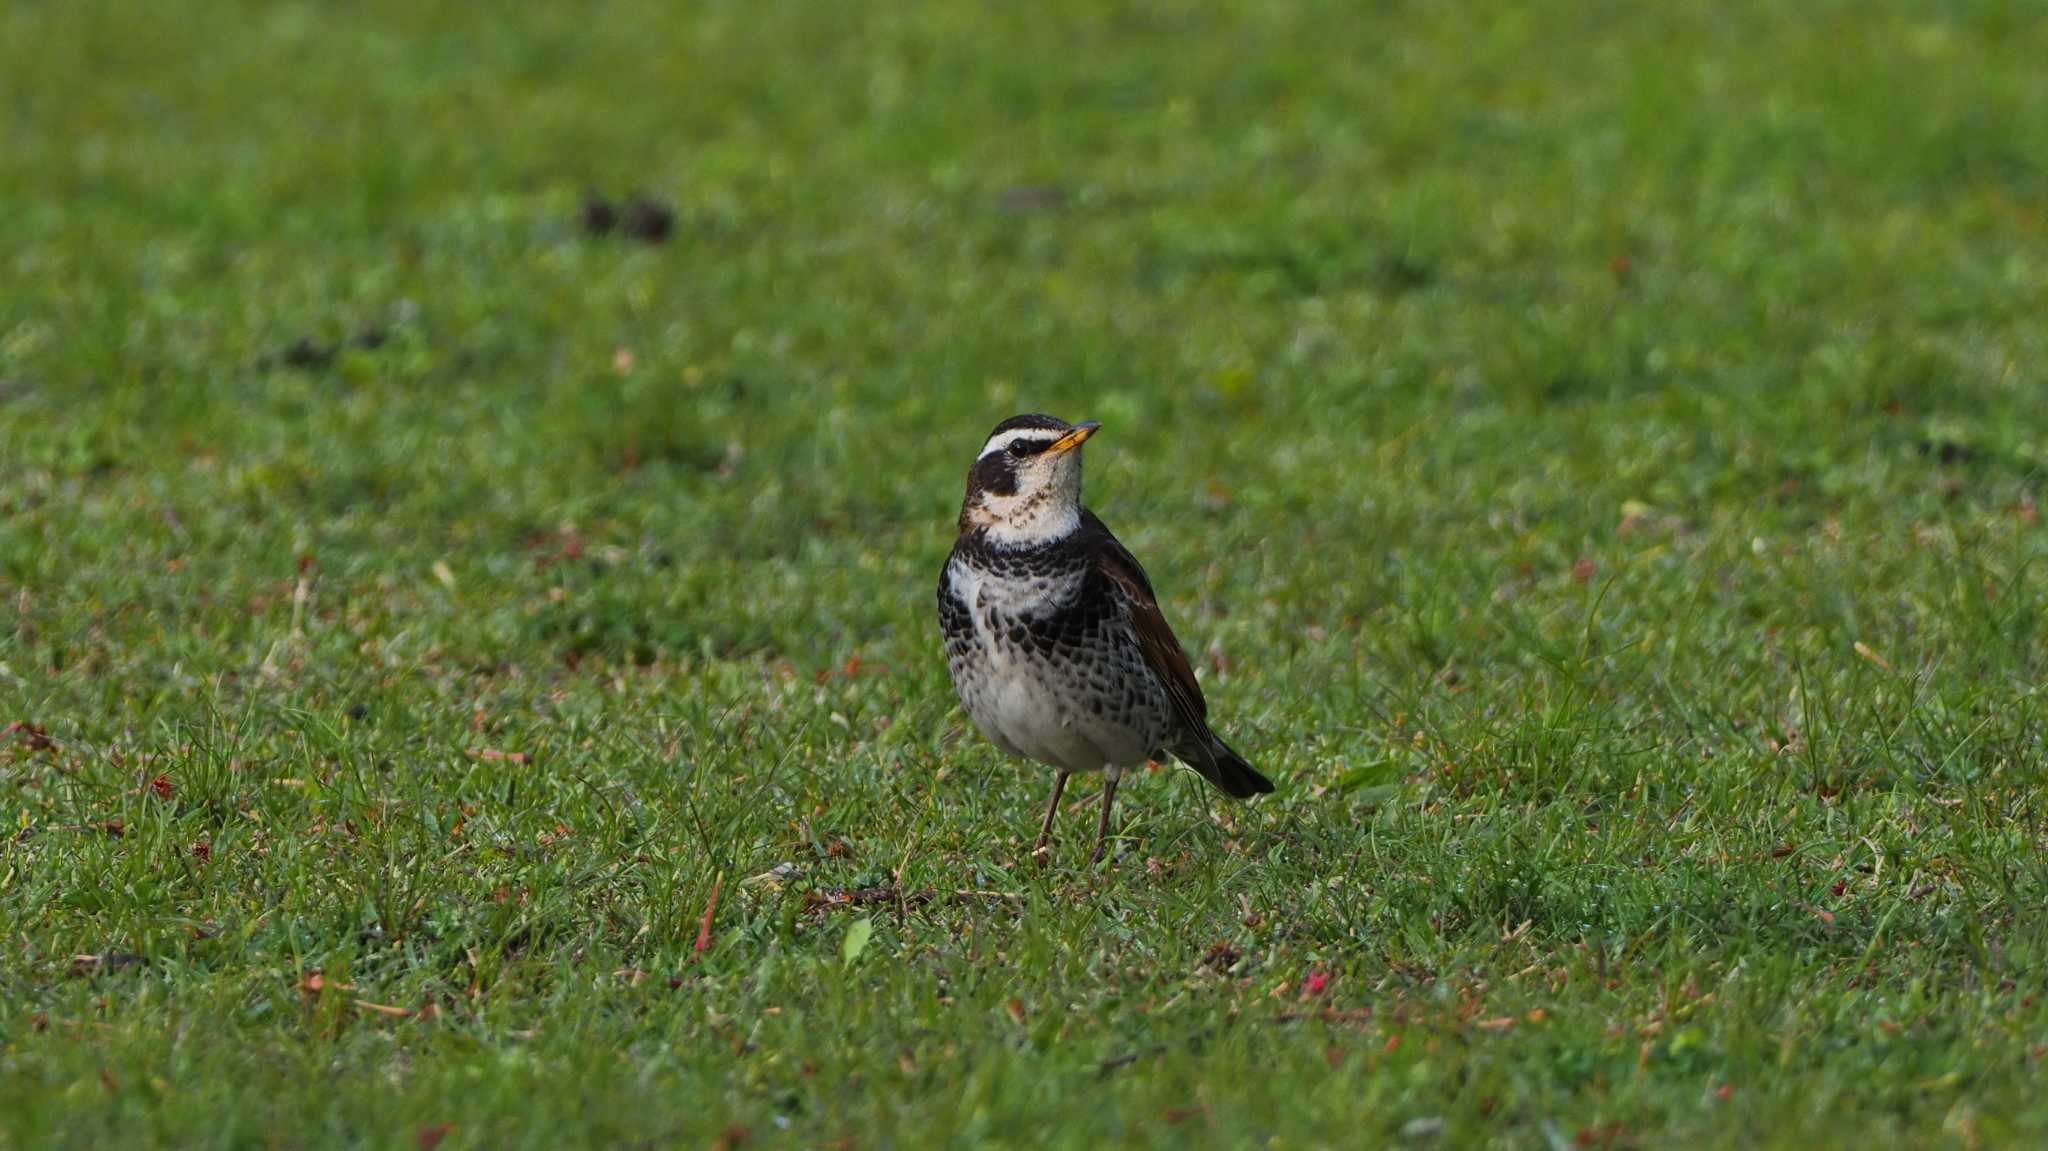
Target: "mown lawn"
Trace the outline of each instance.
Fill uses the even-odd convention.
[[[25,1],[0,14],[0,724],[0,1146],[1375,1146],[1541,1147],[2026,1145],[2048,1140],[2048,523],[2048,21],[2027,4],[1982,3],[1098,4],[115,4]],[[1047,776],[998,757],[958,714],[939,656],[932,592],[969,460],[991,424],[1024,409],[1105,422],[1090,450],[1090,502],[1148,564],[1230,739],[1282,786],[1268,801],[1230,806],[1178,769],[1131,780],[1114,864],[1085,867],[1095,787],[1077,783],[1050,870],[1024,863]],[[648,243],[645,211],[595,235],[587,193],[672,207],[666,242]]]

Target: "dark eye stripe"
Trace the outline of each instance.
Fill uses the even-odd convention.
[[[1042,453],[1049,448],[1054,441],[1042,439],[1019,439],[1013,441],[1007,446],[1007,450],[1011,455],[1020,457]]]

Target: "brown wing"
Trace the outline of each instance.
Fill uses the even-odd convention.
[[[1094,558],[1099,572],[1121,590],[1128,603],[1139,646],[1147,664],[1166,687],[1171,700],[1185,722],[1199,730],[1206,730],[1206,703],[1188,658],[1161,612],[1149,579],[1138,561],[1091,512],[1083,510],[1084,527],[1098,536]]]

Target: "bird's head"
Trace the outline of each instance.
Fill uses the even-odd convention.
[[[1060,539],[1080,526],[1083,443],[1100,427],[1094,421],[1072,424],[1047,416],[1031,414],[1012,417],[995,426],[969,471],[959,525],[962,532],[980,530],[993,545],[1019,547]]]

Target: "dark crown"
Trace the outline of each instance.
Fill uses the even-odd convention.
[[[1033,429],[1064,432],[1071,429],[1071,425],[1059,419],[1043,414],[1027,413],[1011,417],[998,424],[990,433],[990,437],[1018,429]]]

